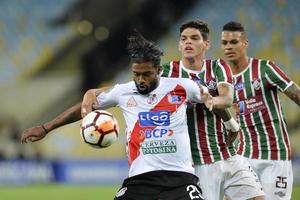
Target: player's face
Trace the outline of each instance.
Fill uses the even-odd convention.
[[[221,41],[221,47],[228,61],[234,62],[239,60],[246,56],[246,51],[248,47],[248,41],[246,38],[241,32],[237,31],[224,31],[222,32]]]
[[[183,30],[180,36],[180,38],[178,48],[181,53],[183,58],[194,58],[199,56],[204,57],[205,52],[209,49],[210,45],[208,39],[207,41],[203,40],[203,38],[199,30],[195,28],[187,28]]]
[[[159,76],[161,69],[160,67],[154,67],[152,63],[151,62],[148,62],[144,63],[133,63],[132,66],[133,78],[138,91],[141,94],[147,94],[154,90],[158,85],[159,80]]]

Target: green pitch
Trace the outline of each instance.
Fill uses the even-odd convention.
[[[33,185],[31,186],[9,187],[0,187],[0,199],[3,200],[21,200],[19,199],[26,200],[61,200],[112,200],[115,194],[119,187],[120,186],[80,186],[58,185]],[[294,186],[292,200],[300,200],[300,185]]]

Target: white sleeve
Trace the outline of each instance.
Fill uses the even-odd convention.
[[[120,90],[120,86],[117,84],[112,88],[105,91],[101,93],[97,96],[97,101],[100,107],[98,108],[102,109],[106,109],[108,108],[117,106],[119,104]]]
[[[200,87],[202,87],[204,91],[204,93],[208,93],[208,89],[206,87],[197,85],[194,81],[187,79],[186,78],[185,84],[184,84],[186,88],[187,94],[187,100],[190,101],[196,102],[198,103],[202,103],[202,100],[200,91]]]

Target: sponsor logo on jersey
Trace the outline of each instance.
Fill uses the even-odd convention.
[[[241,90],[245,87],[243,82],[239,82],[241,83],[238,83],[234,85],[234,89],[237,91]]]
[[[137,102],[135,101],[134,97],[131,96],[127,102],[126,105],[128,107],[136,107],[137,106]]]
[[[141,149],[144,155],[149,154],[159,154],[172,153],[176,153],[177,151],[176,140],[151,140],[149,141],[144,141],[141,145]]]
[[[251,98],[238,102],[239,112],[239,114],[246,115],[251,114],[249,113],[254,113],[266,108],[266,106],[263,100],[263,97],[261,96],[256,96]]]
[[[161,138],[165,136],[171,136],[173,135],[173,131],[171,129],[167,130],[169,129],[162,129],[164,128],[160,129],[158,128],[156,129],[147,129],[143,131],[140,131],[139,133],[141,138],[147,139],[154,138]]]
[[[204,81],[201,79],[197,77],[192,77],[192,79],[198,86],[205,85]]]
[[[170,124],[170,112],[168,111],[152,111],[148,112],[140,112],[138,115],[139,119],[139,123],[140,125],[145,127],[146,126],[169,126]]]
[[[210,80],[207,84],[207,88],[210,90],[216,90],[217,88],[217,81],[216,83],[215,79]]]
[[[261,85],[260,80],[258,79],[256,79],[252,81],[253,88],[256,90],[260,89]]]
[[[158,102],[157,95],[156,94],[153,94],[149,95],[149,96],[147,100],[147,103],[151,105],[152,105]]]
[[[170,94],[169,93],[168,98],[169,103],[176,104],[180,104],[182,100],[182,97],[178,95],[174,95]]]
[[[279,192],[274,192],[274,194],[280,197],[283,197],[287,195],[282,191],[277,191]]]

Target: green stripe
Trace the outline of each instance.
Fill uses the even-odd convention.
[[[201,162],[199,150],[198,151],[197,139],[195,127],[195,120],[193,116],[194,116],[194,112],[192,108],[188,108],[186,112],[187,114],[188,130],[190,138],[191,148],[193,160],[195,164],[202,164]]]
[[[205,110],[206,116],[207,132],[209,144],[209,149],[211,149],[214,161],[221,160],[221,153],[218,148],[217,143],[217,135],[215,123],[216,121],[215,116],[212,112]]]
[[[162,66],[163,70],[162,77],[168,77],[169,75],[170,69],[170,67],[171,69],[170,64],[163,64]]]
[[[287,87],[288,83],[283,79],[280,78],[280,74],[279,76],[277,72],[276,74],[276,72],[272,67],[268,66],[265,67],[267,67],[266,71],[268,75],[268,76],[271,80],[272,82],[276,84],[276,86],[280,88],[282,90],[283,90]]]
[[[247,70],[246,71],[244,75],[244,82],[246,94],[246,99],[249,99],[247,98],[252,97],[251,82],[250,76],[251,77],[250,71],[249,69]],[[246,144],[248,143],[249,144],[251,143],[251,140],[250,135],[251,135],[247,127],[246,121],[245,120],[243,127],[246,127],[247,128],[247,132],[246,133],[247,137],[245,137],[245,138],[247,142]],[[245,153],[246,153],[247,157],[250,156],[250,152],[251,152],[250,150],[251,146],[249,145],[246,145]]]
[[[181,77],[184,78],[190,78],[188,72],[186,71],[182,68],[181,69]]]
[[[218,82],[222,82],[225,81],[225,77],[224,73],[226,73],[224,69],[224,72],[218,64],[217,66],[217,61],[214,61],[213,64],[213,71],[217,79],[216,81]]]

